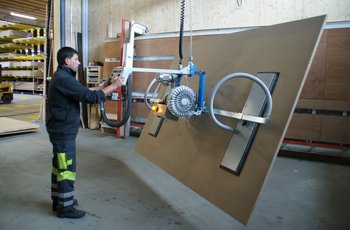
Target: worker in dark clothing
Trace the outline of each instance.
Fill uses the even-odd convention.
[[[51,197],[53,202],[52,209],[57,212],[57,216],[61,218],[81,218],[86,215],[85,211],[75,209],[74,206],[78,203],[74,196],[74,184],[76,177],[76,137],[78,132],[80,121],[80,111],[79,102],[94,103],[98,103],[104,101],[107,95],[113,92],[122,85],[122,78],[115,79],[109,86],[105,85],[100,87],[90,88],[85,87],[78,82],[75,77],[77,71],[80,64],[77,51],[69,47],[62,47],[57,54],[58,67],[49,85],[48,96],[48,110],[46,124],[48,134],[53,147],[52,171],[51,176]]]

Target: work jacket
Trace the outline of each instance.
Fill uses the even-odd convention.
[[[103,101],[106,99],[103,91],[99,90],[93,91],[82,85],[75,79],[76,72],[65,66],[58,66],[58,67],[49,84],[47,110],[46,127],[50,137],[61,139],[69,139],[75,137],[78,131],[80,122],[80,109],[79,102],[94,103],[98,103]]]

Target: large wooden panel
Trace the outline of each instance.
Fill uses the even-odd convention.
[[[153,116],[149,116],[137,145],[136,150],[193,190],[241,222],[246,224],[252,212],[268,173],[277,154],[302,88],[311,58],[321,32],[325,17],[321,16],[304,20],[251,30],[238,33],[199,40],[194,42],[194,60],[198,68],[207,71],[207,78],[205,92],[207,102],[210,90],[217,81],[225,75],[234,72],[246,72],[254,74],[260,71],[276,71],[280,74],[273,96],[274,106],[271,117],[271,124],[267,126],[263,125],[260,126],[240,176],[235,176],[219,168],[220,163],[233,134],[217,127],[209,118],[208,114],[190,119],[181,119],[177,121],[165,120],[157,138],[148,135],[148,130],[152,122]],[[238,112],[241,111],[252,83],[247,80],[234,80],[227,83],[218,93],[216,97],[216,107]],[[196,81],[191,81],[189,85],[196,89]],[[232,126],[237,122],[231,121]],[[176,69],[176,63],[172,66]],[[187,49],[184,54],[188,53]]]

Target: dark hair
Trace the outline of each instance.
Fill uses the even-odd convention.
[[[70,47],[62,47],[62,48],[58,50],[57,55],[57,61],[59,66],[60,64],[60,66],[65,64],[65,59],[68,58],[72,58],[74,54],[77,54],[78,56],[78,52],[74,49]]]

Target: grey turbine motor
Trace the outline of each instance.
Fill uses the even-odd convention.
[[[186,86],[182,85],[178,87],[175,87],[172,91],[168,96],[168,108],[173,115],[177,117],[187,118],[191,117],[194,113],[196,108],[196,96],[193,90]]]

